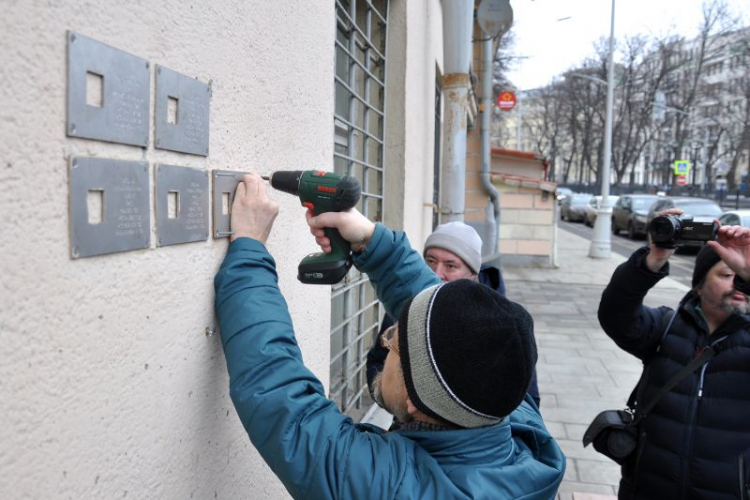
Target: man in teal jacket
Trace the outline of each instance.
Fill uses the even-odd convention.
[[[344,238],[351,242],[356,266],[368,274],[380,298],[399,322],[385,333],[382,342],[391,349],[376,389],[383,404],[407,424],[401,430],[387,433],[372,426],[354,423],[329,400],[320,381],[304,366],[287,307],[277,285],[275,262],[264,246],[279,208],[267,195],[265,185],[258,175],[250,174],[239,184],[232,209],[232,236],[228,253],[215,280],[216,308],[230,379],[230,394],[240,418],[255,447],[295,498],[410,498],[554,499],[565,468],[565,458],[547,431],[537,410],[524,397],[536,356],[530,315],[521,307],[482,285],[466,280],[442,284],[402,234],[372,223],[356,211],[307,216],[311,230],[324,251],[331,247],[321,228],[336,227]]]

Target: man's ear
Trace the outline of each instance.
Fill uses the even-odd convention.
[[[413,417],[417,412],[421,413],[413,404],[411,400],[407,397],[406,401],[407,409],[407,413],[411,416]]]

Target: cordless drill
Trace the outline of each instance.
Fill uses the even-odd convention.
[[[302,205],[313,210],[316,215],[326,212],[339,212],[352,208],[358,203],[361,193],[359,181],[354,177],[323,171],[305,170],[307,171],[278,171],[263,179],[269,180],[273,188],[299,197]],[[298,265],[298,278],[303,284],[335,284],[342,280],[352,265],[350,243],[343,239],[337,229],[325,228],[325,235],[329,238],[331,245],[331,253],[320,252],[307,255]]]

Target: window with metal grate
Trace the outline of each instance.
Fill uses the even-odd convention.
[[[334,152],[334,171],[358,177],[362,187],[362,197],[357,208],[372,221],[382,221],[384,205],[384,174],[385,101],[386,95],[385,83],[388,0],[337,0],[336,4]],[[343,411],[358,421],[367,409],[369,398],[365,373],[367,352],[378,330],[382,307],[365,275],[353,268],[344,280],[333,287],[331,314],[330,361],[330,396]]]

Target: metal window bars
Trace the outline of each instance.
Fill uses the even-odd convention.
[[[385,199],[384,184],[385,90],[385,76],[388,0],[336,0],[336,23],[335,58],[334,171],[358,177],[362,185],[362,197],[357,208],[370,219],[376,221],[382,220]],[[370,395],[366,388],[366,354],[379,327],[382,306],[377,299],[366,275],[352,269],[343,282],[333,286],[331,314],[330,353],[330,384],[329,397],[334,400],[342,411],[359,420],[366,409],[364,401]]]

